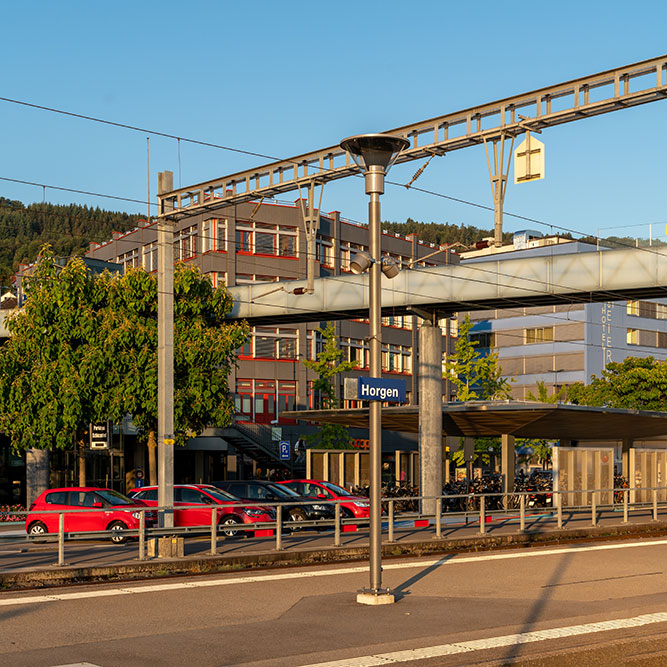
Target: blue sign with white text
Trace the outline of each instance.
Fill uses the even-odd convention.
[[[279,445],[280,457],[281,460],[289,460],[291,456],[290,445],[290,441],[280,441]]]
[[[402,403],[406,401],[406,384],[405,380],[399,379],[384,379],[380,378],[358,377],[358,399],[360,400]]]

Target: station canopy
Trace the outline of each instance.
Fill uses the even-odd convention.
[[[483,437],[505,434],[525,438],[584,440],[638,440],[667,435],[667,412],[594,407],[564,404],[552,404],[511,401],[495,401],[491,402],[471,402],[442,404],[442,424],[443,436]],[[281,413],[281,417],[319,423],[334,423],[353,428],[368,429],[369,408],[295,411]],[[384,407],[382,411],[382,428],[386,430],[419,433],[419,406],[400,406],[395,407]]]

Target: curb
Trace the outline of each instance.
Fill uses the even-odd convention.
[[[366,547],[330,547],[323,549],[255,553],[235,556],[213,556],[183,559],[172,559],[130,562],[118,565],[90,567],[56,567],[40,570],[0,573],[0,586],[2,590],[37,588],[82,584],[128,581],[151,578],[232,572],[279,567],[290,567],[367,560],[370,548]],[[621,539],[635,537],[654,537],[667,534],[667,522],[656,522],[610,527],[587,528],[493,536],[482,536],[452,539],[432,539],[427,541],[383,543],[382,556],[386,558],[412,556],[421,556],[438,553],[459,553],[498,550],[550,544],[581,542],[592,539]]]

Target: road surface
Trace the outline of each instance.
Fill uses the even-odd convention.
[[[123,585],[111,584],[19,592],[0,592],[0,664],[37,667],[84,664],[112,667],[123,665],[285,667],[333,665],[343,667],[399,664],[424,666],[475,665],[663,665],[667,664],[667,539],[645,540],[413,559],[385,561],[384,583],[392,587],[399,598],[397,604],[379,607],[357,605],[355,592],[367,584],[367,566],[356,564],[170,579]]]

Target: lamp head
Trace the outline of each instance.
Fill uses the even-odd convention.
[[[393,258],[389,257],[383,257],[381,263],[381,268],[382,272],[387,278],[392,279],[396,277],[400,273],[400,268],[397,262]]]
[[[368,253],[362,251],[358,251],[350,262],[350,268],[353,273],[358,275],[363,273],[368,270],[372,263],[372,259]]]
[[[371,167],[376,166],[382,167],[386,174],[401,151],[409,146],[410,142],[403,137],[385,134],[367,134],[358,135],[344,139],[340,144],[341,148],[349,153],[357,165],[365,172]]]

